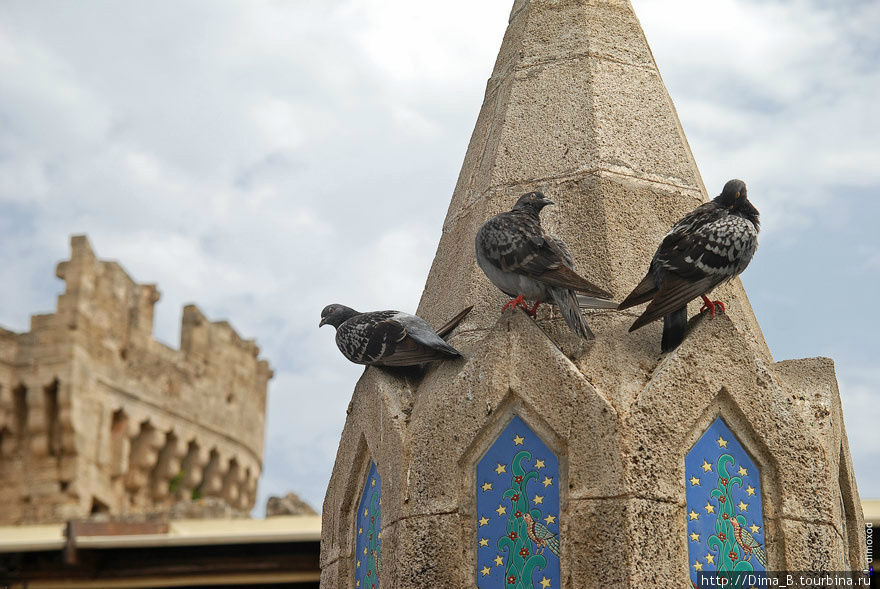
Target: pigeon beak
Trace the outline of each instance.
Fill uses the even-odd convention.
[[[555,204],[554,202],[550,200],[545,198],[542,202],[543,202],[544,206],[556,205]]]
[[[322,317],[319,323],[319,327],[321,327],[325,325],[326,323],[326,317]]]

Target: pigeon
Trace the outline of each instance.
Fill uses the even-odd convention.
[[[353,363],[376,366],[413,366],[436,360],[447,360],[461,357],[461,353],[441,339],[450,333],[467,315],[473,307],[466,308],[436,332],[420,317],[393,310],[362,313],[341,304],[331,304],[322,309],[319,327],[329,324],[336,328],[336,344],[343,355]]]
[[[584,339],[590,339],[594,337],[580,312],[580,308],[616,308],[609,293],[578,275],[574,270],[573,258],[565,244],[558,238],[543,231],[539,215],[543,207],[554,204],[539,191],[525,193],[519,198],[511,211],[499,214],[486,221],[478,230],[475,241],[477,263],[493,284],[513,299],[503,306],[502,310],[521,306],[532,317],[536,316],[538,306],[544,302],[551,302],[559,308],[566,323],[573,332]],[[534,306],[528,307],[526,300],[534,301]],[[585,296],[578,300],[578,293]]]
[[[706,295],[717,286],[736,277],[748,266],[758,246],[759,212],[748,200],[746,186],[743,181],[735,179],[727,182],[719,196],[697,208],[678,222],[664,238],[653,258],[647,274],[631,293],[618,307],[622,310],[651,300],[644,313],[631,325],[630,333],[661,317],[665,322],[660,350],[667,352],[677,347],[683,341],[687,322],[687,303],[700,295],[704,302],[701,312],[710,311],[713,318],[717,309],[726,310],[723,302],[710,300]]]

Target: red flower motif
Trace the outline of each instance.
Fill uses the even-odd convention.
[[[511,498],[511,500],[515,502],[519,500],[519,494],[514,494]]]
[[[729,514],[725,513],[723,513],[722,516],[722,518],[726,520],[729,519]]]
[[[523,557],[525,557],[529,555],[529,549],[525,547],[520,550],[520,555]]]
[[[720,539],[723,543],[726,539],[726,535],[723,533],[719,533],[718,535],[719,541]]]
[[[523,478],[522,476],[515,476],[514,479],[514,481],[518,484],[522,482]]]
[[[722,486],[727,486],[728,482],[728,479],[726,478],[722,478],[721,477],[720,482]]]
[[[514,531],[510,531],[508,535],[510,539],[515,540],[516,540],[518,536],[517,532]]]
[[[726,501],[726,497],[722,495],[722,496],[719,497],[719,501],[720,503],[724,503]]]
[[[737,560],[738,556],[737,552],[735,551],[731,551],[729,554],[730,559],[733,560]]]
[[[367,576],[371,576],[371,572],[373,571],[369,570],[368,569]]]
[[[522,512],[518,510],[514,514],[516,518],[521,518],[522,516]]]
[[[507,579],[507,583],[510,584],[515,584],[517,579],[516,576],[512,575],[510,575]]]

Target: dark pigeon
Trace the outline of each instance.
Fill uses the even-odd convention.
[[[724,312],[724,304],[720,301],[710,301],[706,295],[719,285],[734,278],[748,266],[758,246],[759,212],[748,200],[746,185],[742,180],[730,180],[725,185],[721,194],[708,203],[701,205],[677,223],[665,237],[654,256],[647,274],[629,296],[620,304],[619,309],[625,309],[651,300],[645,311],[634,323],[629,331],[633,331],[659,318],[664,317],[664,326],[661,348],[664,353],[675,348],[683,341],[687,322],[687,303],[701,295],[705,303],[700,312],[710,311],[714,318],[717,306]]]
[[[320,326],[327,324],[336,326],[336,343],[343,355],[353,363],[377,366],[413,366],[437,360],[445,360],[461,357],[461,353],[441,339],[447,335],[462,321],[473,307],[466,308],[436,332],[420,317],[392,310],[361,313],[343,305],[331,304],[322,309]]]
[[[536,316],[538,306],[544,302],[550,302],[559,308],[566,323],[576,334],[585,339],[592,339],[593,335],[580,312],[580,308],[612,308],[616,306],[608,300],[612,295],[583,278],[574,271],[573,259],[564,243],[556,237],[543,232],[539,215],[543,207],[554,204],[539,192],[530,192],[521,196],[511,211],[499,214],[484,223],[475,237],[476,261],[493,284],[513,299],[503,306],[502,310],[520,305],[532,316]],[[534,306],[528,309],[525,300],[534,301]],[[578,294],[583,295],[579,303]]]

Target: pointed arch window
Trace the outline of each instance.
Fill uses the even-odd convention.
[[[557,457],[532,429],[517,415],[512,420],[477,464],[476,494],[477,498],[476,545],[477,562],[476,583],[480,589],[497,588],[514,589],[560,587],[560,527],[559,462]]]
[[[725,422],[719,417],[710,426],[685,457],[686,517],[689,552],[689,568],[691,581],[701,587],[700,575],[731,575],[735,573],[763,573],[767,569],[760,470]]]

